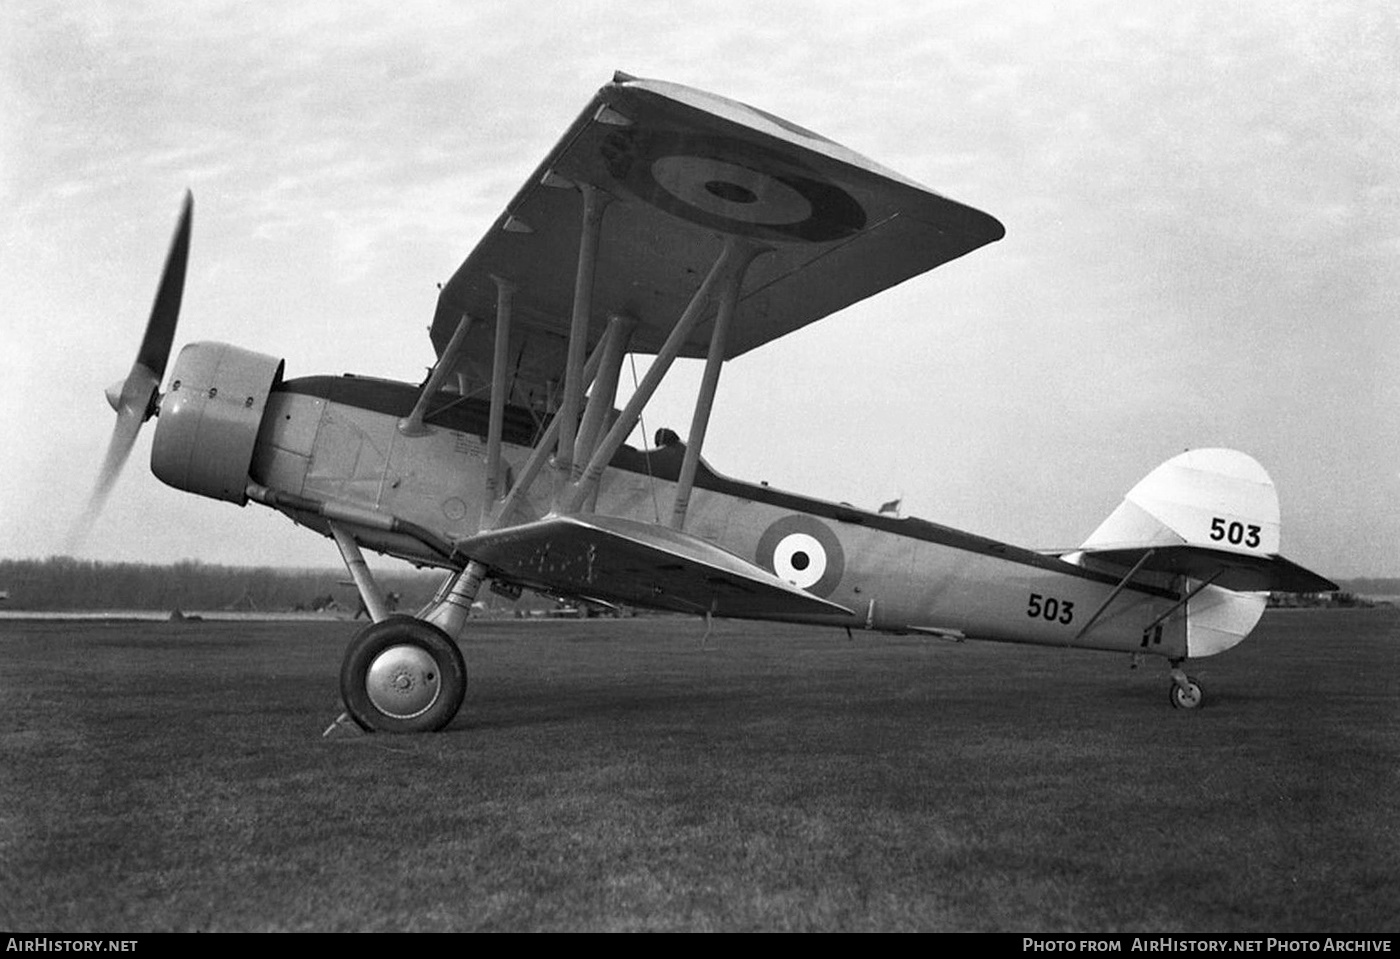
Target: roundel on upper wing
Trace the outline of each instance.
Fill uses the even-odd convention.
[[[686,136],[631,129],[610,134],[601,149],[610,174],[643,200],[680,217],[715,230],[765,239],[827,241],[854,235],[866,226],[866,213],[858,201],[843,188],[776,151],[748,141],[716,137]]]
[[[839,540],[828,526],[809,515],[795,514],[779,520],[770,525],[760,538],[756,553],[757,562],[783,580],[819,596],[828,596],[839,583],[844,572],[844,554]]]

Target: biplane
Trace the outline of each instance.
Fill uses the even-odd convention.
[[[1220,653],[1244,639],[1262,615],[1265,590],[1324,592],[1335,585],[1279,556],[1278,498],[1266,472],[1243,452],[1209,448],[1180,454],[1149,474],[1078,550],[1058,555],[1017,547],[920,519],[867,511],[732,478],[713,470],[701,455],[723,363],[1003,237],[1001,222],[872,162],[831,140],[755,108],[695,89],[618,74],[598,92],[440,292],[430,334],[437,361],[420,385],[354,375],[287,378],[283,359],[216,342],[187,344],[160,392],[179,312],[191,229],[191,197],[187,195],[132,373],[107,393],[119,417],[91,505],[100,508],[144,420],[159,416],[150,454],[153,473],[174,488],[236,504],[259,503],[334,541],[373,621],[353,638],[344,655],[339,682],[348,716],[367,731],[413,732],[441,729],[458,713],[468,681],[460,645],[482,584],[509,597],[527,589],[576,602],[941,637],[1050,645],[1162,657],[1170,667],[1170,702],[1184,710],[1203,703],[1201,685],[1183,670],[1187,661]],[[688,435],[662,430],[650,449],[627,444],[647,403],[678,357],[705,360]],[[367,549],[447,572],[437,596],[414,615],[392,614],[363,556]],[[649,369],[620,409],[618,384],[625,356],[653,355]]]

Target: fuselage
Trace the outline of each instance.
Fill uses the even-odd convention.
[[[1186,655],[1186,622],[1171,584],[1121,586],[1118,576],[918,519],[895,518],[724,477],[701,465],[689,503],[685,530],[849,610],[849,615],[814,615],[805,619],[828,625],[1154,654],[1178,658]],[[477,531],[491,506],[486,479],[487,402],[444,393],[427,418],[428,433],[406,436],[398,425],[412,407],[419,389],[409,384],[345,376],[301,378],[281,383],[269,396],[249,473],[254,482],[299,499],[340,504],[396,518],[408,527],[432,531],[442,543],[461,541]],[[600,481],[594,511],[650,523],[666,522],[683,453],[679,443],[645,451],[623,446]],[[443,554],[402,533],[367,527],[356,531],[363,545],[416,562],[445,565]],[[520,470],[542,426],[524,409],[510,408],[506,419],[503,461],[508,475]],[[521,499],[512,522],[526,522],[550,513],[561,477],[547,468]],[[317,527],[316,518],[298,514],[298,520]]]

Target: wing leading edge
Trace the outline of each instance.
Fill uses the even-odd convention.
[[[459,549],[503,578],[547,592],[689,613],[711,613],[723,617],[750,618],[851,615],[851,610],[805,592],[766,571],[706,541],[666,527],[599,515],[552,515],[538,521],[479,534],[457,544]]]
[[[432,328],[433,346],[441,357],[464,313],[482,321],[494,316],[498,278],[514,287],[514,322],[509,347],[513,402],[538,408],[563,373],[578,260],[582,201],[577,184],[589,184],[611,197],[603,216],[590,313],[589,343],[597,342],[610,315],[625,314],[638,321],[630,349],[656,353],[728,236],[743,236],[770,248],[747,272],[725,358],[731,358],[1002,237],[1004,229],[994,217],[949,200],[829,140],[754,108],[691,88],[619,74],[600,90],[442,290]],[[493,329],[489,322],[477,322],[452,362],[467,392],[490,383]],[[704,356],[711,323],[708,319],[695,329],[680,355]]]

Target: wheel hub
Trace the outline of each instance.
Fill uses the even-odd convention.
[[[1199,705],[1201,697],[1199,688],[1196,684],[1192,683],[1184,688],[1176,687],[1177,702],[1183,708],[1193,708]]]
[[[385,650],[374,659],[366,675],[366,692],[372,704],[385,715],[398,719],[408,719],[426,712],[439,697],[441,689],[436,662],[427,650],[411,645],[396,645]]]

